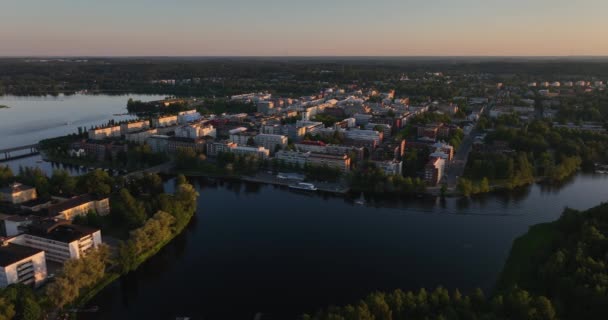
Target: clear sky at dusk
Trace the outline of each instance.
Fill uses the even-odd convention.
[[[164,56],[187,55],[193,56],[244,55],[278,56],[289,55],[380,55],[401,56],[416,55],[608,55],[608,1],[604,0],[327,0],[173,0],[1,0],[0,5],[0,55],[127,55]]]

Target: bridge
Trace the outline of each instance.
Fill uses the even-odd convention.
[[[33,144],[27,145],[22,146],[3,149],[0,149],[0,162],[2,162],[20,158],[27,157],[38,154],[39,152],[39,144]]]

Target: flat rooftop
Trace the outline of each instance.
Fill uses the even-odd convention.
[[[13,264],[21,260],[25,259],[43,251],[41,250],[23,246],[11,243],[4,245],[0,245],[0,266],[5,267]]]

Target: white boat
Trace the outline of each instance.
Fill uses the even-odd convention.
[[[315,184],[299,182],[301,183],[289,185],[289,188],[301,190],[310,191],[314,191],[319,190],[313,185]]]

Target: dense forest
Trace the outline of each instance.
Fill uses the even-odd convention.
[[[553,223],[535,226],[524,236],[516,240],[495,293],[487,298],[479,288],[467,296],[456,290],[450,292],[442,286],[432,291],[421,289],[417,292],[405,292],[399,289],[389,293],[375,292],[353,305],[330,307],[313,315],[304,315],[302,319],[335,320],[379,320],[418,319],[422,320],[447,319],[510,319],[514,320],[585,319],[608,319],[608,203],[582,212],[566,208],[559,220]]]
[[[458,95],[468,86],[457,82],[448,86],[442,83],[421,85],[416,83],[398,81],[403,74],[422,77],[428,72],[440,72],[453,77],[465,77],[470,74],[487,74],[488,80],[508,83],[550,78],[608,77],[608,63],[601,59],[555,59],[477,58],[380,58],[376,57],[362,58],[325,58],[278,57],[274,58],[98,58],[76,59],[32,59],[12,58],[0,59],[0,94],[33,95],[72,93],[84,90],[101,93],[156,93],[183,96],[225,96],[250,91],[268,90],[281,95],[296,96],[314,93],[328,84],[376,85],[383,90],[383,83],[398,91],[413,95],[451,98]],[[164,83],[160,80],[175,80],[175,84]]]

